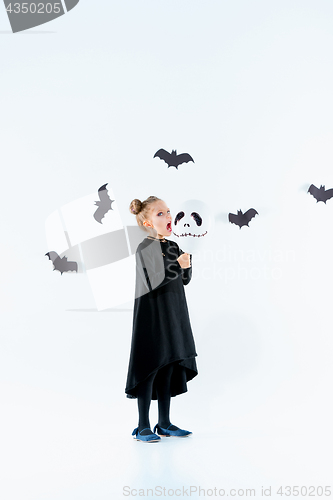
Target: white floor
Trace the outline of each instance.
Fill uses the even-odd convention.
[[[326,487],[332,479],[332,449],[330,380],[319,386],[310,370],[308,379],[300,372],[286,367],[287,377],[268,371],[266,378],[249,363],[242,378],[235,371],[228,381],[226,368],[212,362],[212,345],[199,334],[197,341],[199,376],[188,384],[189,392],[173,399],[171,419],[175,424],[193,431],[193,436],[184,439],[166,438],[157,443],[145,444],[133,440],[131,433],[137,423],[136,401],[127,399],[124,393],[130,342],[131,312],[125,310],[100,313],[89,311],[68,311],[57,314],[24,314],[20,317],[9,314],[2,315],[1,388],[1,456],[1,498],[8,500],[92,500],[117,499],[136,496],[155,498],[177,496],[193,498],[228,495],[237,498],[250,495],[245,489],[255,489],[255,497],[262,496],[262,487],[274,498],[283,498],[277,493],[280,486]],[[151,425],[156,424],[157,406],[153,400],[151,410]],[[220,359],[226,364],[226,357],[221,355]],[[221,372],[221,384],[217,379]]]

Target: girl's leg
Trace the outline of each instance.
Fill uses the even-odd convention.
[[[172,363],[159,370],[156,376],[156,386],[158,402],[158,408],[159,418],[157,427],[161,428],[156,433],[163,435],[169,435],[185,437],[193,433],[182,429],[176,426],[171,424],[169,414],[170,410],[171,392],[171,379],[174,369],[175,363]],[[164,429],[165,434],[162,434]]]
[[[138,406],[139,416],[138,431],[140,432],[144,429],[150,429],[149,412],[152,394],[152,389],[153,383],[156,373],[153,373],[152,375],[138,385],[137,392]],[[153,432],[146,430],[141,435],[147,435]]]
[[[172,364],[167,365],[158,371],[156,381],[157,386],[158,408],[158,423],[160,427],[167,428],[171,425],[169,413],[170,413],[170,407],[171,397],[170,386],[171,378],[173,371],[174,367],[174,363],[170,363]]]

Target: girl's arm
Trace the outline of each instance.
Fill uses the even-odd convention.
[[[177,260],[165,266],[160,247],[154,244],[151,244],[141,250],[137,250],[136,257],[137,269],[145,286],[148,288],[146,292],[159,288],[174,279],[181,275],[183,270]]]
[[[182,276],[183,284],[186,285],[191,281],[192,275],[192,256],[190,253],[190,261],[191,267],[182,269]]]
[[[187,268],[181,268],[182,272],[182,280],[184,285],[188,285],[191,280],[192,276],[192,256],[190,253],[190,261],[191,267]],[[181,249],[179,249],[180,251],[179,256],[184,253]]]

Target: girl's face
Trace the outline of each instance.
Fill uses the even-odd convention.
[[[169,236],[172,232],[171,224],[172,218],[170,213],[170,209],[169,209],[164,201],[160,200],[155,202],[152,206],[149,219],[145,221],[144,225],[147,225],[148,229],[151,228],[150,223],[157,233],[157,238],[162,238],[165,236]]]

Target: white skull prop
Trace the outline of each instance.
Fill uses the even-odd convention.
[[[210,213],[209,208],[205,203],[199,200],[188,200],[176,206],[176,210],[173,210],[173,219],[172,223],[174,239],[182,250],[186,252],[191,253],[202,246],[203,241],[207,239],[210,233],[212,232],[213,218]]]

